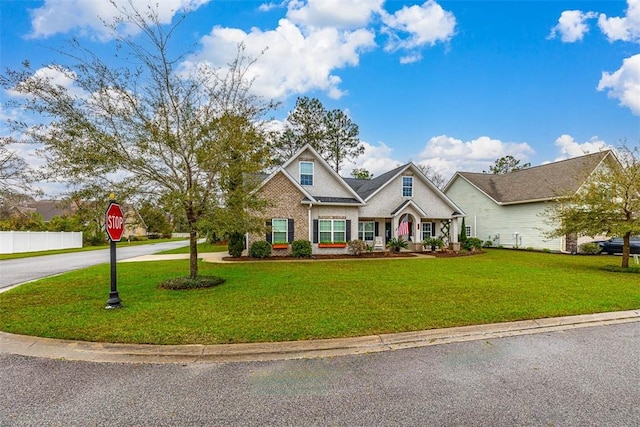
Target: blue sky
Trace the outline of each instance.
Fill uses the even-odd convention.
[[[401,163],[411,161],[427,165],[448,179],[456,170],[485,171],[499,156],[510,155],[536,165],[619,144],[625,138],[629,145],[640,145],[640,0],[616,1],[493,1],[274,0],[270,1],[162,0],[159,13],[168,23],[178,9],[193,8],[175,41],[176,49],[191,48],[190,62],[205,60],[222,66],[231,59],[237,43],[244,40],[251,55],[267,49],[254,68],[256,92],[283,103],[275,118],[284,119],[298,96],[318,97],[327,109],[345,109],[360,128],[360,137],[366,148],[365,155],[341,171],[346,177],[354,167],[364,167],[377,175]],[[0,1],[0,66],[16,68],[26,58],[35,69],[56,58],[55,49],[73,35],[106,56],[114,49],[97,16],[111,18],[114,12],[107,1],[85,0]],[[33,149],[17,143],[14,147],[36,165],[39,161],[30,157]],[[0,117],[20,114],[3,107]],[[11,98],[9,93],[2,93],[3,102]],[[147,4],[148,0],[135,0],[134,4]]]

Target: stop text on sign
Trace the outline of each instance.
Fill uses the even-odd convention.
[[[114,202],[111,202],[105,214],[105,225],[106,231],[111,241],[115,242],[119,242],[124,232],[124,225],[125,225],[123,212],[118,204]]]
[[[124,222],[124,220],[122,216],[109,215],[107,218],[107,227],[110,229],[122,229]]]

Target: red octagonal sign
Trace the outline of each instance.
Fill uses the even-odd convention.
[[[119,204],[112,202],[109,206],[106,212],[106,224],[106,231],[108,235],[110,240],[116,242],[120,241],[124,231],[124,216]]]

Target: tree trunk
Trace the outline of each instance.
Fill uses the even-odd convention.
[[[190,277],[193,278],[197,277],[198,273],[198,260],[197,237],[197,231],[192,229],[190,232]]]
[[[624,234],[623,239],[623,247],[622,264],[622,268],[624,269],[629,268],[630,248],[630,238],[631,232],[628,232]]]

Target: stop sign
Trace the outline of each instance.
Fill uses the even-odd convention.
[[[107,233],[110,240],[116,242],[120,241],[124,231],[124,216],[119,204],[112,202],[109,206],[105,214],[106,218],[105,224]]]

